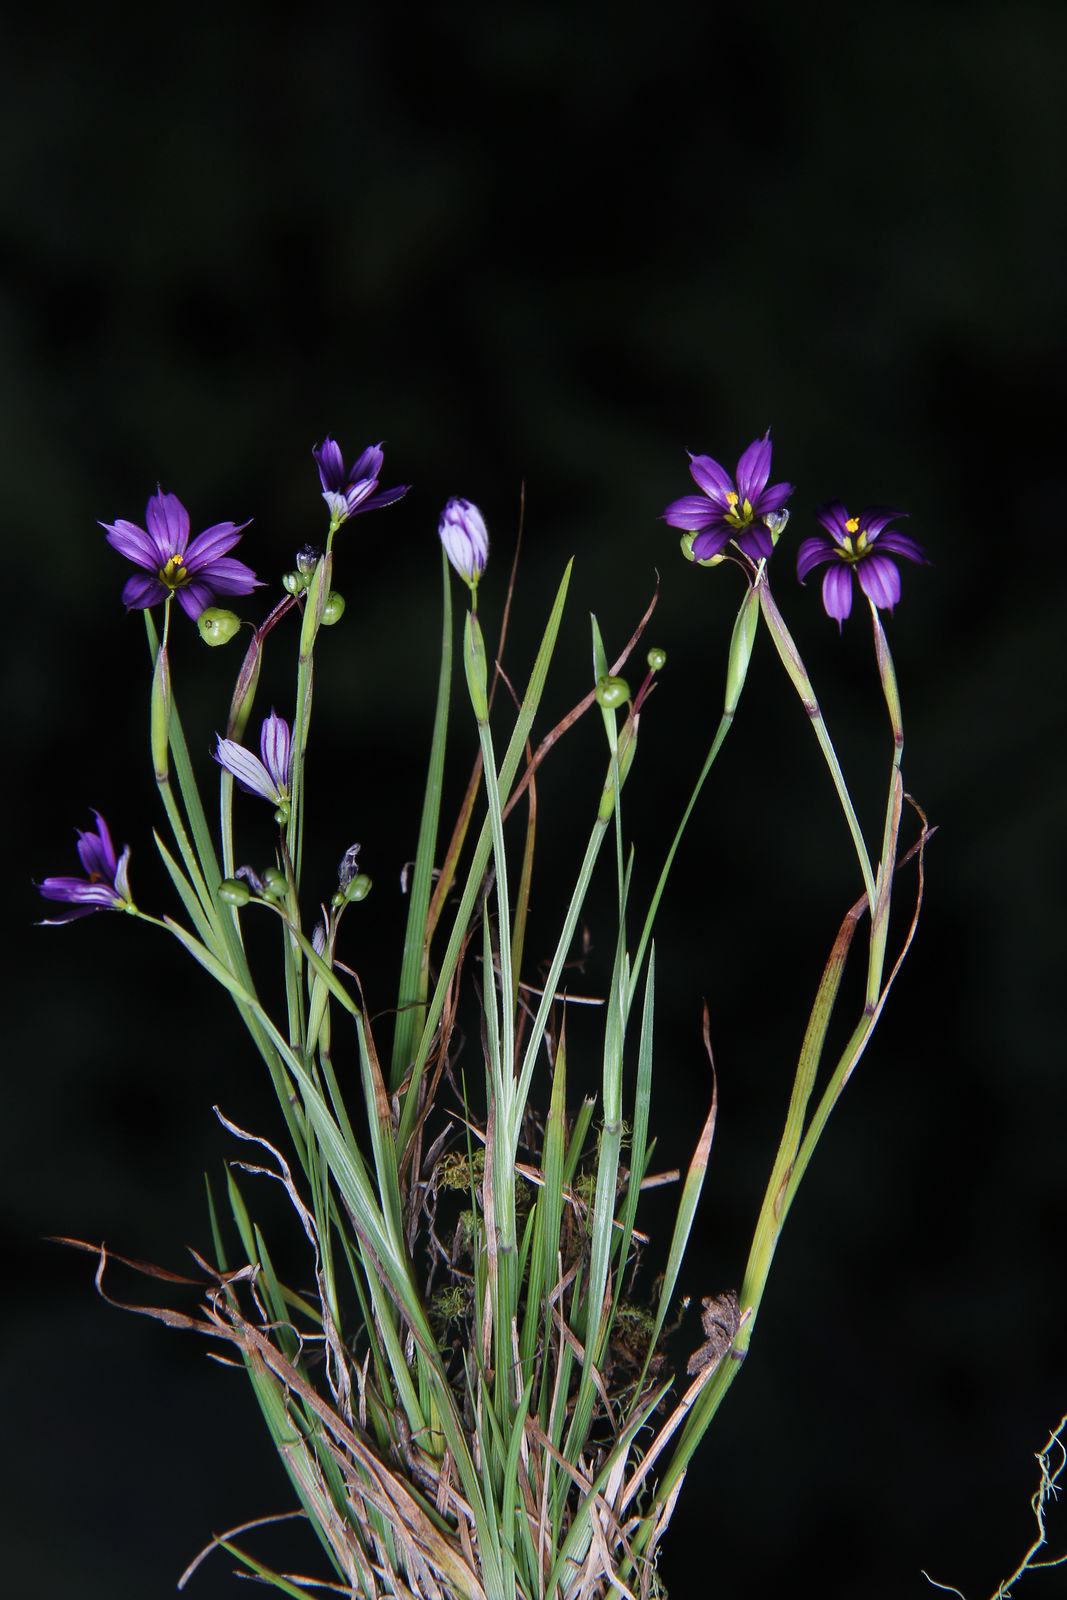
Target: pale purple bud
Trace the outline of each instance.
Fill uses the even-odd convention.
[[[449,561],[460,576],[474,589],[487,564],[489,544],[486,523],[478,507],[465,498],[451,498],[446,505],[439,523],[439,536]]]

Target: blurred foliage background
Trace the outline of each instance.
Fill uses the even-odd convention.
[[[269,1133],[267,1083],[225,1003],[180,952],[121,918],[41,931],[30,878],[74,870],[72,832],[96,805],[131,845],[138,901],[168,905],[149,831],[160,819],[147,761],[147,662],[141,623],[118,605],[126,572],[96,523],[140,516],[157,480],[187,503],[195,526],[255,517],[239,553],[272,582],[326,526],[310,446],[331,432],[347,453],[386,439],[386,484],[414,485],[403,504],[352,524],[338,542],[345,622],[324,639],[310,777],[323,894],[343,849],[358,837],[377,889],[347,933],[374,1012],[391,1004],[395,977],[379,950],[403,916],[397,873],[414,846],[438,632],[436,517],[451,493],[478,501],[495,538],[484,615],[498,617],[525,484],[520,603],[504,663],[521,680],[565,558],[577,563],[550,709],[562,711],[589,682],[588,610],[617,650],[662,577],[650,642],[669,652],[625,800],[645,892],[717,718],[737,573],[689,569],[658,513],[689,487],[686,448],[732,463],[752,438],[773,427],[776,474],[798,485],[775,583],[873,827],[889,748],[863,614],[838,633],[792,576],[792,551],[823,498],[904,506],[934,566],[907,570],[891,632],[906,714],[905,778],[938,825],[920,934],[874,1045],[835,1115],[786,1232],[748,1365],[689,1475],[660,1570],[671,1593],[772,1594],[788,1581],[832,1598],[926,1593],[920,1567],[976,1596],[1009,1572],[1031,1536],[1032,1457],[1067,1404],[1062,1229],[1067,1095],[1061,1034],[1064,915],[1064,182],[1067,14],[1056,2],[788,6],[472,4],[459,8],[270,8],[29,10],[0,22],[0,471],[10,605],[3,632],[12,900],[2,1173],[6,1309],[0,1330],[8,1434],[3,1543],[12,1596],[164,1595],[209,1533],[289,1504],[241,1376],[205,1362],[196,1341],[109,1309],[93,1294],[90,1265],[41,1239],[71,1233],[181,1269],[185,1245],[208,1246],[203,1178],[234,1152],[209,1108]],[[708,998],[721,1094],[717,1143],[686,1289],[698,1299],[739,1281],[809,1002],[840,916],[858,891],[847,839],[804,717],[762,641],[738,721],[681,859],[661,930],[656,1122],[663,1166],[685,1161],[709,1091],[699,1012]],[[547,945],[603,767],[597,736],[583,728],[542,789],[543,899],[533,907]],[[206,755],[239,662],[179,628],[174,669],[187,727]],[[291,712],[287,657],[275,649],[260,696]],[[226,1557],[212,1557],[190,1593],[233,1593]],[[263,1550],[306,1569],[315,1551],[290,1530]],[[607,925],[591,927],[590,986],[609,955]],[[289,1228],[273,1197],[254,1194],[256,1213]],[[678,1359],[699,1339],[691,1311]]]

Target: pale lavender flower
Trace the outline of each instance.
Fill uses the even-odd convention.
[[[224,554],[237,543],[248,524],[234,525],[231,521],[211,526],[189,543],[190,521],[187,511],[177,497],[158,488],[145,507],[147,530],[121,519],[114,524],[99,524],[106,529],[108,542],[134,564],[145,569],[147,576],[134,575],[125,584],[121,598],[127,609],[146,609],[174,594],[185,611],[194,622],[218,594],[235,595],[248,593],[261,584],[250,568]]]
[[[366,448],[347,473],[340,448],[328,435],[323,444],[313,447],[324,498],[330,511],[331,528],[335,529],[352,516],[395,502],[407,494],[409,485],[378,492],[378,484],[384,461],[381,443]]]
[[[117,857],[106,822],[94,809],[97,831],[78,831],[77,851],[86,874],[84,878],[69,876],[48,877],[36,886],[44,899],[66,903],[67,909],[44,921],[46,925],[54,925],[78,919],[99,910],[127,911],[133,906],[128,881],[129,846],[125,846],[121,855]]]
[[[926,564],[925,552],[915,539],[887,525],[907,513],[873,506],[851,517],[843,503],[834,499],[818,509],[814,515],[826,532],[803,540],[797,552],[797,575],[801,583],[820,564],[830,563],[823,580],[822,595],[825,611],[840,625],[850,614],[852,603],[852,582],[854,574],[864,593],[876,608],[892,611],[901,594],[900,575],[893,557],[902,557],[918,564]]]
[[[290,792],[291,736],[288,724],[272,710],[262,723],[260,739],[260,758],[235,741],[218,736],[215,759],[236,778],[241,787],[247,792],[259,795],[277,806],[287,804]]]
[[[438,533],[447,556],[454,569],[473,588],[477,584],[487,564],[489,543],[486,523],[478,507],[467,499],[455,497],[447,502],[440,519]]]
[[[754,440],[738,460],[735,481],[718,462],[706,455],[690,455],[690,471],[702,494],[684,496],[669,505],[661,516],[670,525],[694,533],[691,549],[694,560],[705,560],[720,554],[731,541],[753,560],[770,557],[774,547],[771,531],[764,519],[779,512],[793,491],[793,485],[783,482],[768,487],[772,450],[769,431],[761,439]]]

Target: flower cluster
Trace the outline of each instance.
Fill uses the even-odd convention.
[[[785,482],[768,487],[772,451],[769,432],[746,448],[738,463],[735,478],[709,456],[691,456],[691,473],[703,494],[684,496],[668,505],[662,516],[669,525],[686,530],[685,552],[697,562],[718,559],[731,543],[752,560],[769,558],[788,514],[782,509],[794,488]],[[818,565],[829,564],[821,589],[825,612],[840,625],[851,612],[853,575],[875,608],[892,611],[901,594],[900,576],[893,556],[924,564],[927,558],[917,540],[888,525],[906,513],[873,506],[852,517],[842,502],[833,499],[814,513],[825,532],[803,540],[797,555],[797,575],[801,583]]]

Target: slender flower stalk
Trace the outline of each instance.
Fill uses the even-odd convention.
[[[212,525],[189,543],[190,523],[188,513],[178,498],[159,489],[146,503],[146,529],[121,519],[112,524],[99,524],[105,528],[108,542],[148,575],[133,575],[125,584],[121,599],[128,610],[147,609],[175,594],[187,615],[195,622],[218,594],[243,595],[262,585],[250,568],[225,554],[236,545],[248,523],[239,525],[229,522]]]
[[[841,501],[832,499],[814,513],[825,532],[802,541],[797,555],[797,575],[801,584],[816,567],[829,563],[822,585],[823,604],[827,614],[841,626],[852,610],[853,575],[874,607],[892,612],[901,594],[900,575],[893,557],[902,557],[918,564],[926,564],[925,552],[916,540],[888,524],[907,513],[873,506],[852,517]]]
[[[793,485],[783,482],[769,486],[772,450],[769,431],[762,438],[753,441],[738,460],[735,480],[717,461],[706,455],[690,455],[690,472],[702,493],[682,497],[667,506],[662,516],[668,524],[694,534],[690,547],[693,560],[706,560],[720,555],[731,542],[754,561],[770,557],[775,546],[771,528],[765,519],[777,515],[793,492]]]
[[[382,444],[367,447],[347,472],[340,448],[328,435],[322,444],[312,448],[318,468],[323,495],[331,515],[330,531],[333,532],[351,517],[395,502],[407,494],[409,486],[400,486],[384,491],[378,491],[378,484],[384,461]]]
[[[78,830],[77,849],[86,877],[64,876],[47,877],[37,886],[43,899],[64,903],[67,908],[53,917],[43,919],[44,925],[56,925],[78,919],[99,910],[129,911],[134,909],[128,882],[129,846],[124,846],[121,856],[117,856],[106,821],[94,810],[97,830]]]

